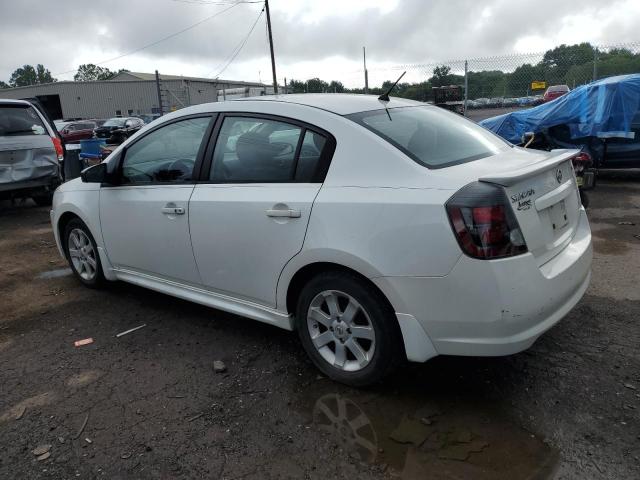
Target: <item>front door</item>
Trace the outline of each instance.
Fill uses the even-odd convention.
[[[192,251],[189,230],[189,200],[194,188],[194,165],[203,152],[202,143],[211,120],[210,116],[183,119],[163,125],[140,138],[126,148],[121,163],[121,180],[119,185],[100,188],[100,218],[105,246],[109,259],[115,268],[187,283],[200,284],[200,279]]]
[[[318,167],[326,163],[325,145],[328,137],[301,124],[257,116],[237,116],[229,115],[222,118],[207,183],[197,184],[189,205],[192,242],[197,264],[204,285],[218,292],[226,293],[265,305],[275,306],[277,280],[286,263],[301,250],[314,200],[321,186],[322,179],[317,175]]]

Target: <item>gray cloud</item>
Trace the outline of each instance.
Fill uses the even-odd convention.
[[[553,36],[571,16],[587,13],[604,21],[601,32],[591,32],[594,39],[609,42],[636,41],[634,22],[625,22],[624,13],[613,21],[606,22],[624,1],[583,0],[579,3],[566,1],[538,0],[533,8],[518,2],[499,0],[480,2],[473,0],[401,0],[394,10],[383,14],[377,8],[368,8],[353,14],[336,13],[312,23],[305,22],[297,15],[278,8],[278,0],[272,0],[272,16],[277,57],[279,61],[290,66],[298,62],[341,56],[359,61],[362,45],[367,45],[372,62],[415,63],[511,53],[517,40],[532,35]],[[165,0],[117,0],[98,4],[77,0],[52,3],[23,0],[3,4],[0,22],[0,41],[3,47],[0,57],[0,78],[6,81],[13,70],[25,63],[44,63],[54,74],[77,67],[73,62],[80,51],[95,50],[95,62],[138,48],[228,7],[210,5],[205,7]],[[136,54],[147,59],[172,59],[208,67],[213,72],[227,57],[244,36],[260,11],[260,4],[238,6],[189,31]],[[237,62],[249,62],[268,55],[264,25],[260,22]],[[122,66],[122,62],[116,61],[104,65],[113,69]]]

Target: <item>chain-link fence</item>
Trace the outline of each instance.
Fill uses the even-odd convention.
[[[620,74],[640,73],[640,42],[627,44],[600,46],[585,43],[574,45],[562,45],[544,52],[443,61],[436,61],[423,64],[410,64],[368,69],[370,84],[387,85],[394,80],[406,69],[407,75],[395,91],[396,95],[423,101],[434,101],[434,87],[455,85],[460,87],[461,102],[466,105],[466,109],[512,107],[516,108],[534,105],[542,102],[544,93],[549,87],[566,85],[570,89],[598,79]],[[365,78],[362,70],[343,79],[352,84],[357,80],[355,75]]]

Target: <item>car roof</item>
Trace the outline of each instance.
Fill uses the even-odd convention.
[[[269,95],[236,99],[230,100],[230,102],[243,101],[257,101],[280,102],[297,104],[322,109],[340,115],[346,115],[366,111],[376,110],[386,107],[375,95],[351,94],[325,93],[323,94],[312,94],[293,94]],[[392,108],[425,105],[425,103],[396,97],[390,97],[390,101],[386,103],[387,108]]]
[[[30,106],[33,105],[29,102],[25,100],[9,99],[0,99],[0,104],[13,104]]]

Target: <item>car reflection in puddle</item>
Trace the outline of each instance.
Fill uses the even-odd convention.
[[[434,479],[468,478],[481,479],[541,479],[551,477],[559,458],[559,454],[531,433],[509,423],[496,412],[473,405],[452,401],[417,404],[415,400],[402,399],[396,396],[382,397],[365,393],[351,392],[347,394],[331,393],[320,395],[312,408],[313,422],[318,429],[329,434],[339,447],[350,453],[356,460],[379,465],[393,475],[406,480],[429,478]]]

